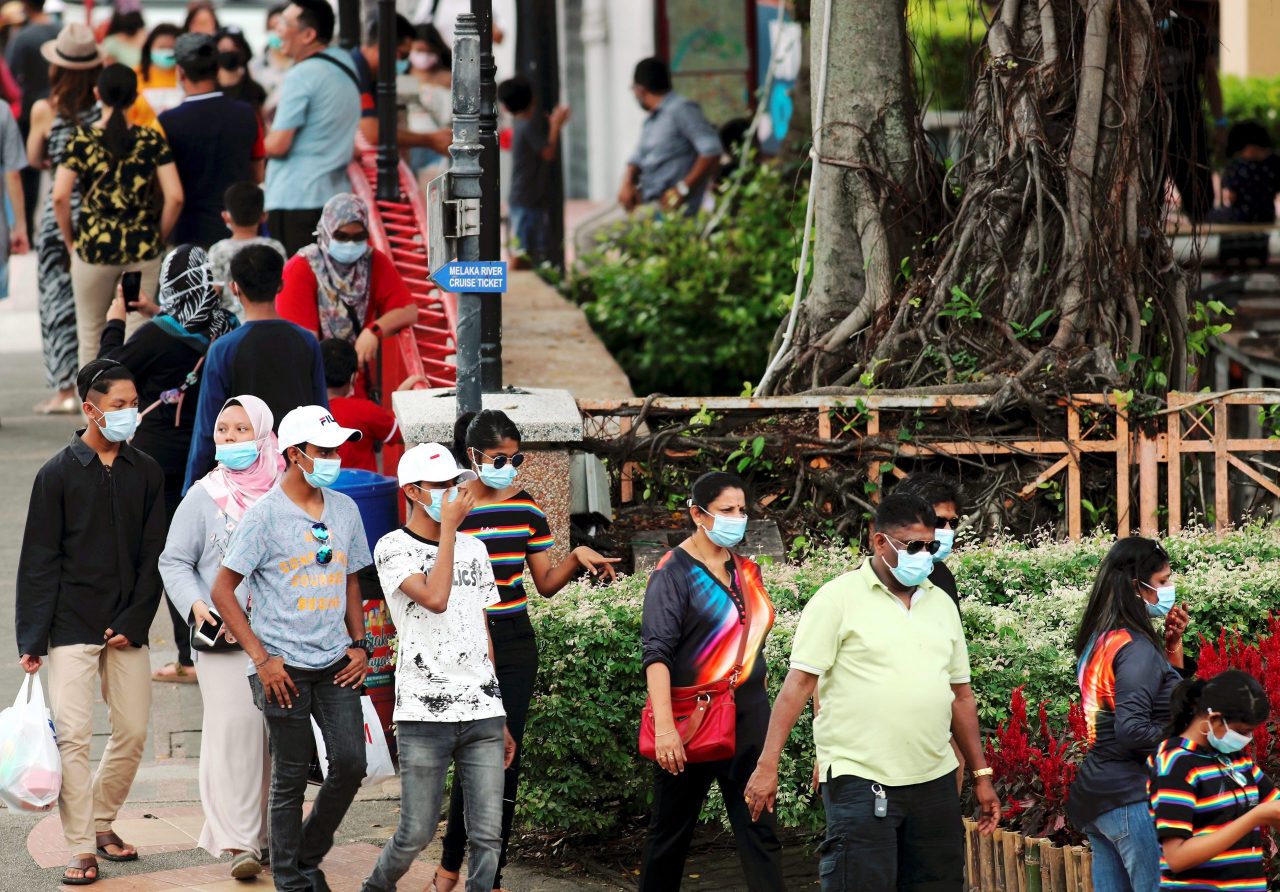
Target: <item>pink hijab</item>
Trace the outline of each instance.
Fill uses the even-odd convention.
[[[249,468],[239,471],[230,470],[221,464],[199,481],[214,501],[226,514],[231,521],[238,523],[247,509],[270,490],[280,477],[286,464],[279,449],[277,438],[273,431],[274,416],[265,402],[256,396],[242,395],[227,399],[219,413],[219,417],[229,406],[238,405],[244,409],[254,430],[259,453],[256,461]]]

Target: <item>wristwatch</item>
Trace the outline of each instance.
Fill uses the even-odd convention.
[[[384,337],[383,332],[378,322],[376,321],[369,326],[369,330],[378,338],[381,339]]]
[[[690,187],[682,180],[677,182],[674,188],[680,196],[682,198],[687,198],[690,193]]]
[[[973,778],[992,777],[994,774],[994,769],[988,767],[986,768],[978,769],[971,772]]]
[[[372,658],[373,652],[373,646],[366,637],[357,640],[355,639],[351,640],[350,648],[355,648],[362,649],[366,654],[366,658]]]

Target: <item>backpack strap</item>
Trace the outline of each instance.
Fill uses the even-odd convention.
[[[326,55],[323,51],[308,57],[304,62],[313,59],[322,60],[336,67],[348,77],[359,93],[364,93],[357,75],[352,70],[331,56]]]

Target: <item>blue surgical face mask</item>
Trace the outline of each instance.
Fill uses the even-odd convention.
[[[283,41],[279,34],[273,32],[268,34],[266,41],[266,45],[269,50],[277,51],[283,48]]]
[[[890,566],[885,560],[885,565],[889,568],[892,574],[901,585],[912,588],[917,587],[927,580],[933,568],[933,557],[927,549],[922,549],[914,555],[910,554],[904,549],[899,549],[893,544],[893,540],[886,535],[887,540],[897,553],[897,566]]]
[[[313,467],[311,472],[303,471],[304,478],[308,484],[318,489],[332,486],[337,480],[341,467],[341,459],[333,459],[313,458],[309,457]]]
[[[709,528],[699,524],[713,544],[723,548],[732,548],[738,545],[744,537],[749,520],[745,517],[727,516],[713,513],[706,509],[698,506],[701,511],[713,518],[713,525]]]
[[[458,486],[452,486],[445,490],[436,489],[426,491],[429,496],[429,501],[423,505],[427,513],[433,521],[439,523],[442,519],[442,512],[445,496],[447,492],[449,502],[455,502],[458,496]],[[420,486],[419,491],[423,491]]]
[[[336,262],[344,264],[351,264],[364,257],[368,249],[368,244],[367,240],[351,242],[345,242],[330,240],[327,251]]]
[[[104,438],[110,442],[118,443],[127,441],[134,435],[138,427],[140,419],[138,408],[128,408],[102,413],[101,421],[95,418],[94,422],[99,428]]]
[[[1157,602],[1153,604],[1144,600],[1149,616],[1156,618],[1164,617],[1169,613],[1176,601],[1176,587],[1172,584],[1156,588],[1144,582],[1141,584],[1157,593]]]
[[[1252,743],[1253,739],[1251,735],[1244,735],[1227,726],[1224,718],[1225,733],[1220,737],[1215,734],[1212,721],[1207,722],[1207,739],[1211,746],[1220,753],[1227,755],[1238,753]],[[1216,715],[1221,718],[1221,714],[1209,710],[1210,719]]]
[[[176,63],[175,51],[171,49],[153,49],[150,54],[152,64],[161,69],[166,70],[174,69]]]
[[[237,471],[245,470],[254,464],[259,454],[258,444],[255,440],[226,444],[218,444],[215,448],[215,460],[230,470]]]
[[[492,489],[501,490],[512,485],[518,473],[517,469],[509,461],[501,468],[497,468],[492,464],[482,464],[476,466],[477,474],[481,482]]]
[[[956,531],[948,527],[935,529],[935,540],[939,542],[939,549],[932,557],[934,562],[943,561],[952,553]]]
[[[403,59],[397,59],[396,64],[396,71],[397,75],[404,75],[409,73],[411,65],[410,64],[410,59],[407,58]]]

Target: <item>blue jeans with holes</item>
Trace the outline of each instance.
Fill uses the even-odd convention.
[[[1092,869],[1093,886],[1096,892],[1156,892],[1160,885],[1160,846],[1147,802],[1140,801],[1105,812],[1098,817],[1085,829],[1093,852]]]
[[[359,688],[337,686],[333,678],[350,661],[345,655],[333,665],[318,671],[285,666],[297,690],[289,707],[265,700],[263,688],[257,674],[248,677],[255,703],[265,713],[271,753],[271,783],[269,803],[270,854],[273,877],[277,892],[329,892],[319,865],[332,846],[335,834],[366,774],[364,723]],[[327,752],[328,772],[304,823],[302,810],[309,770],[316,748],[311,718],[320,728]]]
[[[402,792],[400,818],[396,832],[384,847],[376,865],[362,887],[362,892],[391,892],[435,834],[441,810],[445,780],[451,762],[456,766],[455,782],[463,785],[466,830],[469,842],[470,860],[466,892],[491,892],[501,849],[504,777],[503,758],[505,717],[499,717],[463,722],[397,722]]]

